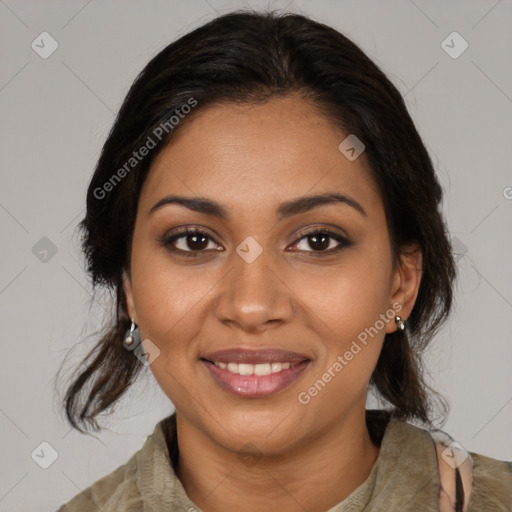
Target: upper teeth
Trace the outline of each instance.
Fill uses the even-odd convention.
[[[253,364],[229,362],[230,363],[220,362],[214,362],[215,365],[223,369],[226,369],[232,373],[243,375],[268,375],[272,373],[276,373],[295,365],[289,362],[277,362]]]

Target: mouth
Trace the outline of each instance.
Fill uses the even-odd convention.
[[[255,350],[237,349],[228,349],[207,354],[199,359],[214,381],[227,391],[238,396],[255,398],[268,396],[276,393],[288,387],[299,378],[312,361],[306,355],[274,349]]]

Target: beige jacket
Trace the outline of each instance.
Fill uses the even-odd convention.
[[[407,423],[391,419],[380,436],[380,452],[368,478],[346,498],[326,512],[439,512],[440,482],[435,445],[429,432]],[[174,413],[159,422],[141,449],[132,456],[125,464],[99,480],[59,508],[58,512],[168,512],[172,511],[201,512],[201,508],[190,500],[172,468],[177,459],[176,420]],[[473,487],[469,505],[469,512],[512,512],[512,463],[470,453],[473,460]],[[372,434],[372,426],[369,421],[368,426]]]

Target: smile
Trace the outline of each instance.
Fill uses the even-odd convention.
[[[311,362],[309,359],[301,362],[272,362],[252,364],[248,363],[224,362],[218,361],[214,362],[201,358],[200,361],[216,384],[229,393],[246,398],[258,398],[267,397],[287,388],[299,379]]]

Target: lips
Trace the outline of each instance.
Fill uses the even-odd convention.
[[[233,394],[246,398],[253,398],[264,397],[278,392],[288,387],[300,377],[311,362],[307,355],[276,349],[261,349],[257,350],[241,349],[225,349],[206,354],[199,359],[213,380],[223,388]]]

